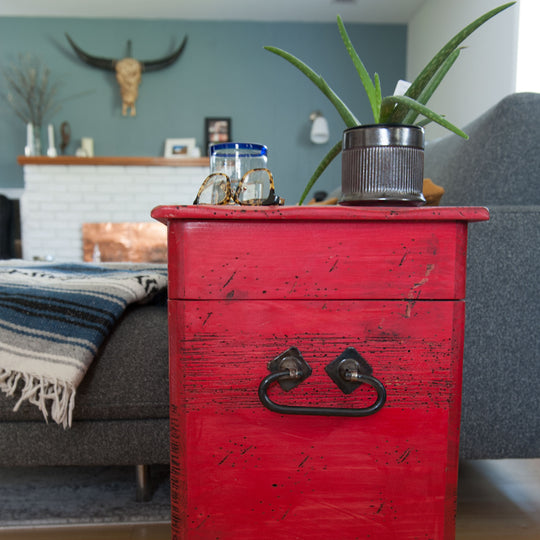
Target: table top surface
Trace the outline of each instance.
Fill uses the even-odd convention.
[[[270,206],[208,205],[165,205],[156,207],[152,212],[152,217],[166,224],[171,221],[178,220],[190,221],[209,220],[263,220],[290,221],[306,220],[313,221],[340,221],[344,220],[357,221],[485,221],[489,220],[489,209],[482,207],[453,207],[431,206],[427,207],[369,206]]]

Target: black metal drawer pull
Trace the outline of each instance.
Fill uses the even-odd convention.
[[[311,375],[312,370],[296,347],[292,347],[271,361],[268,367],[271,373],[262,380],[259,386],[258,393],[261,403],[271,411],[281,414],[360,417],[373,414],[382,408],[386,400],[386,391],[382,383],[376,378],[371,375],[371,368],[358,354],[351,346],[326,368],[327,372],[341,389],[345,393],[350,393],[364,382],[373,387],[377,393],[377,399],[371,406],[363,408],[342,408],[297,406],[281,405],[271,400],[267,394],[268,389],[273,383],[278,382],[284,391],[288,391],[295,387]]]

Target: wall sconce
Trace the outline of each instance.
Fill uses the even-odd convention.
[[[329,141],[329,130],[328,123],[326,119],[320,111],[315,111],[310,115],[310,119],[312,122],[310,137],[311,142],[315,144],[323,144]]]

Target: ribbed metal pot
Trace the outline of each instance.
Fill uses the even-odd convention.
[[[346,205],[378,204],[399,205],[422,205],[426,202],[422,193],[424,160],[424,129],[418,126],[377,124],[359,126],[345,130],[343,136],[342,167],[342,196],[339,204]]]

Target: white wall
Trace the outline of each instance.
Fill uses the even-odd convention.
[[[540,33],[538,28],[538,24],[540,20],[540,4],[539,0],[520,0],[519,9],[519,25],[516,86],[516,92],[540,92],[540,64],[539,60],[540,44]]]
[[[463,43],[466,47],[443,82],[427,105],[437,112],[446,115],[447,119],[460,127],[465,126],[507,95],[515,91],[516,82],[517,47],[519,20],[519,5],[516,4],[487,22]],[[504,3],[504,0],[427,0],[412,18],[408,26],[407,55],[407,78],[412,81],[438,50],[462,28],[484,13]],[[426,139],[432,139],[450,133],[437,125],[430,124],[426,131]]]

